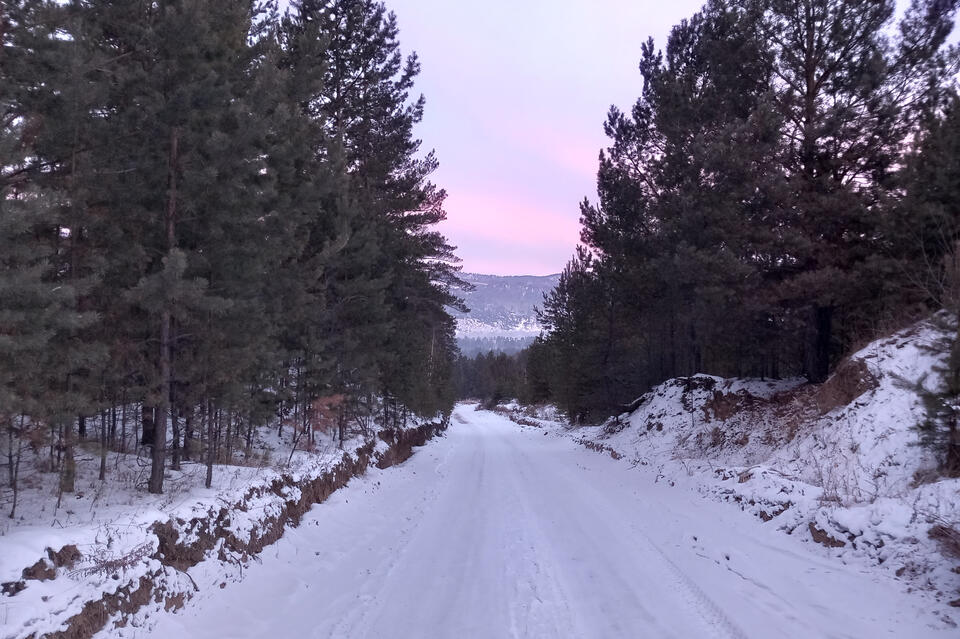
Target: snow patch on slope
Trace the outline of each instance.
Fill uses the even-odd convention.
[[[920,396],[902,385],[904,379],[915,383],[927,376],[925,386],[931,389],[938,380],[932,372],[942,359],[928,347],[947,335],[939,322],[927,321],[873,343],[849,358],[826,385],[810,386],[799,380],[730,380],[703,375],[666,381],[638,400],[636,410],[599,426],[571,429],[541,415],[531,418],[545,427],[560,430],[597,449],[607,451],[650,473],[653,480],[687,485],[711,498],[732,503],[785,532],[825,546],[822,551],[847,561],[855,559],[885,566],[910,584],[934,592],[943,601],[960,601],[960,557],[944,557],[944,530],[960,530],[960,479],[932,480],[936,463],[929,450],[921,447],[915,426],[925,418]]]
[[[542,328],[535,318],[525,317],[519,317],[512,323],[499,322],[495,324],[489,324],[473,318],[468,317],[457,319],[457,325],[456,334],[457,338],[489,338],[498,337],[517,338],[536,337],[541,332]]]

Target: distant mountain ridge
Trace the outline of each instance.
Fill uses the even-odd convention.
[[[559,280],[559,274],[544,276],[500,276],[469,273],[463,273],[460,277],[474,287],[474,291],[459,291],[470,311],[466,313],[452,310],[452,314],[457,320],[457,338],[462,352],[469,356],[490,350],[516,353],[527,345],[542,331],[534,309],[543,304],[543,296],[554,288]]]

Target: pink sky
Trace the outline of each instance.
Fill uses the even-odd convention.
[[[579,235],[579,203],[585,196],[595,200],[595,175],[598,153],[607,143],[601,127],[610,104],[629,109],[642,90],[638,65],[642,41],[651,35],[661,47],[671,26],[696,12],[703,0],[489,0],[481,4],[451,0],[385,0],[398,17],[402,48],[420,54],[423,70],[417,87],[427,98],[427,112],[418,132],[426,149],[436,149],[441,166],[434,180],[448,191],[448,221],[440,227],[458,249],[466,271],[499,274],[552,274],[560,271],[574,251]]]

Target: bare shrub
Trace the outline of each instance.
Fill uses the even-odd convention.
[[[71,577],[87,577],[96,575],[103,576],[114,576],[132,568],[148,557],[153,553],[154,547],[151,542],[146,542],[125,553],[119,554],[112,551],[106,546],[99,546],[87,555],[87,561],[90,565],[73,571],[69,573]]]

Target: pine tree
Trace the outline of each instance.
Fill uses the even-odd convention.
[[[312,433],[310,421],[316,401],[335,403],[343,440],[348,420],[372,415],[378,394],[406,410],[431,415],[449,410],[454,399],[454,324],[445,307],[455,305],[456,257],[434,225],[443,219],[444,193],[427,180],[437,163],[431,154],[422,157],[412,129],[422,116],[423,101],[409,96],[418,68],[416,58],[400,56],[396,20],[378,1],[304,2],[280,19],[272,2],[179,0],[123,4],[104,0],[19,0],[0,5],[1,158],[0,279],[0,413],[9,442],[22,439],[27,428],[50,427],[64,492],[73,490],[73,445],[90,424],[100,424],[102,480],[115,407],[139,412],[153,460],[148,490],[162,492],[165,468],[197,453],[197,439],[206,439],[207,485],[219,452],[229,461],[234,448],[251,447],[257,426],[293,413],[302,420],[293,438]]]
[[[942,84],[947,65],[942,46],[951,30],[956,1],[914,0],[901,26],[901,38],[891,43],[885,32],[894,15],[894,0],[851,2],[836,0],[775,0],[765,4],[764,38],[770,43],[775,76],[775,104],[786,120],[782,133],[782,167],[792,195],[782,202],[786,255],[781,267],[782,297],[794,304],[809,306],[806,376],[813,382],[825,381],[835,349],[834,323],[839,312],[851,324],[853,306],[863,308],[869,298],[878,296],[883,274],[875,259],[881,252],[877,240],[882,219],[878,210],[884,190],[889,187],[903,142],[915,129],[916,107],[928,102]]]
[[[83,437],[86,417],[97,413],[102,401],[102,382],[106,350],[92,319],[98,310],[92,300],[92,292],[102,276],[102,257],[94,248],[98,222],[90,190],[99,168],[94,153],[102,120],[96,116],[104,104],[103,86],[96,80],[105,59],[91,43],[90,26],[79,3],[66,4],[29,0],[10,7],[12,27],[4,66],[17,116],[23,124],[25,144],[29,144],[30,159],[16,168],[16,176],[29,185],[36,197],[50,196],[52,218],[46,231],[52,250],[49,277],[76,296],[76,309],[89,318],[68,328],[69,320],[52,335],[47,350],[57,355],[56,363],[47,361],[47,390],[53,395],[46,405],[46,417],[57,430],[64,455],[61,466],[61,492],[74,491],[74,421]]]
[[[899,177],[899,184],[905,193],[893,208],[885,235],[888,252],[899,260],[900,279],[905,279],[909,286],[905,292],[936,309],[946,306],[948,284],[947,269],[956,239],[960,236],[960,96],[949,94],[941,110],[934,104],[924,131],[919,136]]]
[[[60,259],[62,240],[77,228],[66,230],[61,224],[63,210],[72,206],[65,195],[52,190],[40,190],[38,165],[48,159],[34,146],[40,136],[37,120],[48,115],[40,111],[27,93],[49,80],[33,55],[25,55],[24,46],[34,29],[40,31],[54,23],[41,9],[54,9],[29,2],[7,6],[0,18],[3,29],[0,56],[0,129],[0,419],[7,433],[9,478],[12,489],[17,493],[17,473],[26,429],[60,425],[66,454],[61,475],[61,490],[73,491],[73,440],[69,423],[91,400],[70,379],[83,372],[91,360],[89,350],[76,343],[76,337],[97,318],[92,314],[79,312],[78,306],[85,282],[65,272]],[[9,514],[14,517],[16,498]],[[35,55],[51,55],[45,49]]]
[[[457,303],[450,291],[456,281],[452,248],[431,227],[444,219],[444,193],[427,182],[437,163],[431,154],[418,159],[420,143],[413,136],[413,126],[423,117],[423,97],[411,100],[409,94],[420,68],[415,56],[403,57],[398,48],[396,19],[381,3],[368,0],[342,0],[334,2],[298,2],[288,25],[294,76],[314,67],[323,70],[316,91],[305,100],[321,129],[317,148],[333,166],[339,188],[327,198],[312,254],[325,257],[314,275],[324,283],[325,333],[332,358],[326,364],[333,390],[360,398],[376,387],[398,400],[430,413],[437,405],[435,391],[445,385],[453,359],[452,322],[443,307]],[[315,46],[317,38],[327,44],[325,48]],[[447,410],[453,400],[441,402]]]
[[[549,379],[550,361],[550,349],[541,335],[534,342],[518,355],[520,382],[518,397],[521,403],[528,405],[534,405],[548,402],[552,396]]]
[[[903,380],[906,387],[917,392],[926,406],[927,418],[919,425],[922,443],[931,449],[938,458],[943,472],[950,476],[960,475],[960,414],[957,409],[960,396],[960,337],[957,320],[960,309],[960,189],[960,98],[950,93],[942,111],[933,103],[925,132],[920,136],[900,176],[906,194],[896,207],[889,235],[891,253],[899,260],[900,272],[906,276],[906,294],[932,308],[948,310],[948,316],[937,316],[952,335],[935,341],[930,347],[931,351],[944,357],[946,363],[930,372],[940,377],[940,382],[932,392],[924,386],[925,377],[919,380]]]
[[[825,380],[833,357],[906,307],[894,257],[901,224],[890,219],[896,203],[896,172],[905,144],[918,134],[923,115],[937,109],[956,69],[956,52],[944,48],[957,2],[916,0],[900,23],[900,37],[888,37],[893,18],[893,2],[841,2],[837,0],[711,0],[698,14],[674,27],[662,53],[646,42],[640,63],[644,92],[629,115],[613,108],[604,127],[612,145],[599,157],[598,202],[581,205],[582,240],[589,253],[590,267],[573,269],[590,277],[571,278],[546,309],[561,321],[544,340],[555,373],[548,386],[580,417],[587,408],[601,412],[667,378],[701,372],[738,376],[804,374],[813,382]],[[568,345],[562,322],[574,318],[580,353]]]
[[[103,25],[101,46],[115,53],[107,122],[117,134],[98,190],[110,215],[109,247],[124,246],[123,252],[110,258],[106,278],[114,295],[121,292],[123,325],[131,331],[124,342],[141,343],[139,381],[146,389],[145,405],[158,408],[152,443],[151,492],[162,492],[168,420],[177,428],[177,392],[196,401],[197,393],[191,386],[235,400],[246,392],[255,372],[265,361],[270,335],[259,307],[267,261],[279,259],[262,246],[264,209],[262,195],[270,191],[270,177],[262,160],[266,151],[266,117],[252,97],[255,80],[253,24],[259,13],[251,2],[208,3],[189,0],[172,0],[151,5],[121,5],[105,2],[90,4],[91,19]]]
[[[581,422],[610,410],[609,373],[600,367],[610,344],[610,336],[603,321],[604,294],[603,283],[598,278],[593,257],[581,248],[565,268],[555,289],[545,296],[543,307],[537,314],[547,336],[547,342],[552,352],[552,360],[548,375],[549,385],[553,398],[573,422]]]
[[[673,29],[664,55],[647,42],[641,64],[645,92],[629,116],[612,108],[605,129],[613,144],[601,157],[598,179],[599,203],[581,205],[582,239],[595,256],[592,268],[600,296],[592,301],[601,312],[591,320],[602,339],[598,340],[597,378],[606,412],[667,377],[705,371],[738,373],[766,367],[766,357],[743,353],[740,340],[763,325],[772,312],[758,295],[770,249],[763,246],[763,219],[769,218],[771,193],[776,193],[777,179],[766,171],[775,156],[778,119],[766,103],[771,71],[762,54],[763,43],[756,37],[758,16],[725,2],[710,2],[700,13]]]

